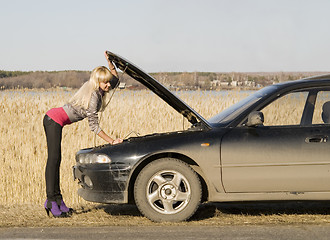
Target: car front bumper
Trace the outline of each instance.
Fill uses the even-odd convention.
[[[127,166],[119,166],[107,164],[96,164],[82,165],[76,164],[78,165],[73,166],[73,172],[74,180],[78,178],[78,182],[81,187],[78,191],[78,195],[87,201],[102,203],[128,203],[128,191],[127,193],[128,179],[130,168]]]

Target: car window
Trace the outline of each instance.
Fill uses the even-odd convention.
[[[328,118],[328,121],[326,121],[326,117],[324,118],[322,118],[322,114],[324,111],[324,115],[326,115],[330,114],[330,91],[319,91],[316,98],[315,107],[313,117],[312,124],[319,124],[330,123]],[[323,105],[325,105],[325,110],[323,111]],[[326,103],[329,102],[328,104]]]
[[[301,120],[305,105],[308,94],[308,92],[292,92],[277,99],[268,105],[260,111],[264,113],[264,126],[271,126],[294,125],[300,125]]]
[[[262,98],[267,96],[271,94],[278,89],[275,85],[271,85],[264,88],[245,98],[214,116],[208,120],[211,123],[219,123],[223,125],[224,125],[230,122],[243,112]]]

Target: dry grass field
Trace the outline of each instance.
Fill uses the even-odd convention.
[[[18,91],[4,91],[1,96],[1,126],[0,131],[1,135],[0,142],[1,147],[0,160],[1,164],[0,175],[0,202],[5,205],[32,203],[42,204],[45,199],[45,190],[44,171],[47,155],[46,141],[42,122],[44,114],[51,108],[61,106],[69,100],[73,92],[61,91]],[[105,131],[113,137],[119,137],[123,138],[133,130],[142,135],[155,132],[182,130],[183,124],[183,117],[152,93],[145,91],[124,91],[116,92],[108,108],[102,113],[101,126]],[[89,129],[86,119],[80,122],[63,127],[61,178],[64,199],[71,205],[80,205],[82,200],[77,195],[77,183],[72,181],[72,172],[71,168],[74,164],[75,153],[82,148],[94,146],[94,139],[97,145],[106,143],[100,138],[95,136]],[[211,94],[206,95],[203,91],[194,93],[179,93],[185,100],[206,117],[209,117],[236,101],[243,94],[233,93],[224,99],[219,99],[219,95]],[[189,127],[188,121],[184,123],[185,128]]]
[[[1,137],[0,142],[1,147],[0,158],[1,165],[0,172],[0,201],[2,205],[29,204],[42,204],[45,199],[45,190],[44,171],[47,155],[46,141],[42,122],[44,115],[50,108],[63,106],[73,93],[61,90],[53,91],[29,91],[17,90],[15,91],[3,91],[0,100],[1,123],[0,128]],[[123,138],[132,131],[137,132],[142,135],[155,132],[162,132],[178,130],[189,127],[188,121],[183,124],[183,117],[152,93],[145,91],[128,91],[124,90],[116,92],[110,104],[102,114],[101,123],[102,129],[113,137],[119,137]],[[83,200],[77,196],[77,183],[72,181],[72,167],[75,163],[75,154],[79,149],[106,143],[100,138],[95,136],[89,129],[87,119],[67,126],[63,127],[61,177],[62,194],[67,203],[74,206],[80,205]],[[243,95],[236,92],[232,93],[224,99],[219,99],[219,95],[198,92],[194,93],[177,93],[204,116],[208,118],[238,100]]]
[[[46,198],[45,189],[44,172],[47,154],[46,142],[42,122],[44,115],[49,108],[62,106],[68,101],[73,92],[61,90],[45,91],[36,90],[32,91],[16,90],[0,92],[0,111],[1,115],[0,134],[0,164],[0,226],[59,226],[70,225],[74,226],[83,225],[128,225],[151,224],[148,220],[140,215],[134,206],[127,206],[103,205],[87,203],[77,195],[78,184],[72,180],[72,167],[75,163],[74,155],[79,149],[93,146],[95,136],[89,129],[87,120],[64,127],[62,145],[61,184],[63,196],[68,205],[77,209],[77,213],[72,218],[63,220],[47,218],[42,206]],[[102,115],[101,127],[113,137],[124,137],[133,130],[143,135],[150,133],[180,130],[189,127],[188,121],[183,124],[183,117],[175,111],[155,95],[146,91],[139,91],[117,90],[109,106]],[[330,212],[327,208],[310,214],[309,209],[292,215],[290,206],[273,212],[266,207],[249,210],[248,205],[211,205],[205,204],[192,221],[198,220],[196,224],[229,224],[236,223],[240,224],[291,223],[311,221],[318,223],[330,222],[330,217],[324,216],[321,212]],[[208,118],[236,102],[248,94],[237,92],[230,92],[225,95],[215,94],[211,92],[177,92],[178,95],[204,117]],[[103,140],[97,137],[96,145],[104,144]]]

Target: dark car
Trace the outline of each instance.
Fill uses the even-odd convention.
[[[152,77],[118,55],[108,52],[109,56],[120,69],[147,87],[190,121],[192,127],[183,131],[148,135],[139,137],[130,137],[121,144],[115,145],[107,145],[81,150],[76,154],[76,163],[73,174],[81,186],[77,193],[87,201],[103,203],[135,203],[142,214],[154,221],[182,221],[192,217],[201,202],[207,201],[211,202],[273,200],[330,200],[330,75],[315,77],[277,84],[263,88],[250,96],[208,120],[206,120]]]

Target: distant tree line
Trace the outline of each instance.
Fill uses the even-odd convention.
[[[22,75],[28,74],[31,72],[15,71],[8,71],[0,70],[0,78],[14,77]]]
[[[203,89],[207,90],[212,89],[228,89],[236,87],[241,88],[257,88],[276,83],[303,78],[315,75],[326,74],[321,72],[259,72],[254,73],[230,72],[223,73],[219,72],[160,72],[156,73],[150,73],[154,78],[167,87],[171,89],[182,89],[186,90]],[[75,88],[79,88],[83,83],[89,79],[90,75],[90,71],[40,71],[32,72],[10,71],[2,71],[0,73],[0,89],[31,88],[54,88],[58,87]],[[126,83],[127,88],[137,89],[144,88],[138,82],[128,76],[119,72],[120,81]]]
[[[211,89],[216,90],[214,89],[250,88],[259,88],[276,83],[300,79],[316,75],[321,75],[326,73],[324,72],[254,72],[228,72],[224,73],[220,72],[173,72],[169,73],[165,72],[163,73],[152,73],[151,75],[153,76],[164,85],[174,89],[182,89],[191,90],[198,89],[207,90]]]
[[[37,71],[35,72],[25,72],[18,74],[12,76],[7,72],[8,77],[0,78],[0,85],[2,89],[25,88],[49,88],[60,87],[79,88],[83,83],[89,79],[90,72],[86,71],[58,71],[53,72]]]

